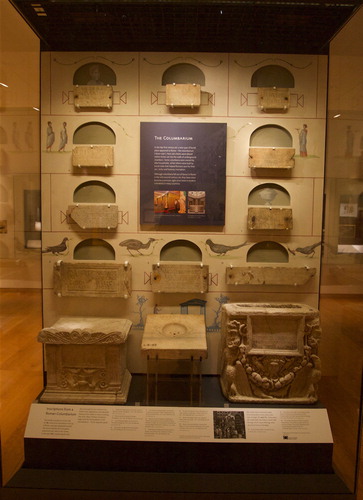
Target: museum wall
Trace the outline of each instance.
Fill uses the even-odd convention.
[[[321,293],[362,294],[363,290],[362,276],[363,228],[363,102],[361,94],[363,79],[361,72],[356,70],[361,64],[363,52],[362,40],[360,35],[363,16],[363,12],[361,8],[350,21],[336,36],[330,44],[327,138],[326,165],[326,188],[325,244],[324,248]]]
[[[208,359],[202,362],[204,373],[217,373],[219,336],[222,305],[228,302],[296,302],[318,307],[322,229],[326,113],[327,57],[314,55],[179,53],[83,53],[43,52],[41,64],[41,95],[42,233],[44,326],[49,327],[61,317],[117,317],[130,319],[133,325],[128,341],[128,367],[132,373],[145,371],[145,362],[139,350],[147,314],[188,312],[206,315]],[[170,130],[172,135],[182,124],[188,131],[188,124],[200,126],[208,134],[208,124],[225,124],[226,135],[225,186],[213,177],[215,173],[213,154],[203,156],[210,176],[204,202],[192,198],[192,191],[171,190],[183,204],[183,194],[189,192],[185,212],[199,213],[200,219],[181,218],[181,207],[173,214],[175,223],[164,224],[159,217],[144,219],[140,187],[150,182],[147,163],[139,161],[147,148],[146,139],[142,143],[140,130]],[[267,109],[262,103],[276,91],[274,81],[276,71],[289,76],[287,107]],[[220,204],[223,222],[208,222],[204,212],[213,211],[213,188],[225,195],[225,204]],[[260,95],[257,75],[268,66],[272,80],[266,86],[271,88]],[[195,288],[195,279],[203,274],[203,288]],[[154,193],[154,200],[149,200],[156,214],[157,197]],[[170,98],[169,92],[182,92]],[[282,216],[287,225],[278,224]],[[191,266],[193,278],[186,271]],[[280,160],[270,160],[278,154]],[[158,194],[156,183],[152,190]],[[178,85],[171,87],[174,78]],[[93,91],[85,89],[88,83]]]
[[[1,50],[0,65],[1,83],[6,85],[0,85],[0,221],[0,279],[2,288],[41,288],[41,259],[40,255],[41,243],[40,219],[41,215],[40,196],[40,158],[39,135],[40,119],[39,115],[40,97],[39,67],[40,61],[40,50],[38,38],[7,1],[1,0],[0,32]]]

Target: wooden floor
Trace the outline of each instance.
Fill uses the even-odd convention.
[[[323,296],[320,305],[323,339],[320,349],[324,375],[319,388],[321,402],[327,407],[334,439],[334,466],[339,475],[350,488],[354,487],[355,477],[357,442],[359,423],[359,411],[363,355],[363,297],[353,297]],[[41,327],[41,294],[39,290],[1,290],[0,294],[1,302],[1,331],[0,354],[1,398],[1,446],[2,482],[4,486],[22,465],[24,453],[23,446],[23,437],[29,405],[43,388],[43,377],[42,346],[35,340]],[[64,499],[83,498],[70,492],[55,496],[51,499]],[[357,499],[363,500],[363,473],[361,471]],[[139,499],[136,493],[129,493],[124,497],[122,493],[111,498]],[[16,493],[12,496],[11,487],[0,490],[7,493],[6,499],[19,498]],[[49,498],[38,490],[33,490],[34,498]],[[183,495],[172,494],[165,498],[183,499]],[[211,499],[210,495],[198,494],[199,499],[206,498]],[[150,498],[164,498],[162,494],[155,495]],[[83,497],[99,499],[99,495]],[[217,497],[222,500],[224,494]]]
[[[41,390],[43,385],[42,354],[42,346],[35,340],[42,326],[42,313],[41,294],[39,290],[16,290],[12,291],[0,290],[0,303],[1,337],[0,341],[1,419],[1,443],[2,481],[4,485],[22,464],[23,460],[23,437],[28,410],[31,403]]]

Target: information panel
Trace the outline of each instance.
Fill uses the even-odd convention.
[[[226,123],[176,123],[142,122],[141,127],[140,172],[140,224],[186,225],[224,225],[225,217],[226,155]]]
[[[269,409],[236,408],[232,409],[223,408],[115,406],[42,404],[32,403],[24,438],[105,440],[146,441],[264,443],[332,443],[332,436],[326,409],[293,408]]]

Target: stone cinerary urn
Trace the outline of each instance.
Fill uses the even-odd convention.
[[[45,345],[45,364],[47,375],[47,381],[45,389],[40,398],[41,402],[84,404],[121,404],[126,402],[131,380],[131,375],[126,367],[126,341],[132,325],[131,320],[114,318],[95,318],[63,317],[50,327],[42,329],[38,336],[38,341]]]
[[[236,303],[223,305],[222,314],[221,373],[221,387],[226,398],[232,402],[256,403],[309,404],[317,401],[317,384],[321,376],[321,364],[318,355],[318,344],[321,334],[318,310],[303,304],[281,303]]]

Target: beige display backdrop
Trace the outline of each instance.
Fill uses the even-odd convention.
[[[133,324],[128,340],[128,369],[135,373],[144,372],[146,368],[140,349],[146,315],[150,313],[179,313],[186,310],[190,313],[205,314],[207,331],[208,359],[203,362],[203,372],[211,374],[218,373],[218,350],[220,338],[221,307],[224,303],[241,302],[300,302],[317,308],[319,287],[324,161],[327,60],[325,56],[301,55],[162,53],[122,53],[42,52],[42,126],[41,130],[43,262],[44,326],[48,327],[64,316],[94,316],[119,317],[131,320]],[[227,123],[226,206],[224,227],[195,226],[191,227],[140,226],[139,220],[140,122],[172,122]],[[110,262],[120,264],[130,263],[132,268],[132,289],[130,298],[110,298],[55,295],[53,282],[54,266],[57,262],[88,262],[77,258],[77,249],[87,240],[106,244],[114,250]],[[209,266],[208,291],[204,293],[155,293],[152,289],[152,266],[159,263],[162,247],[177,240],[186,240],[196,245],[201,251],[201,264]],[[255,284],[226,284],[226,269],[233,267],[279,266],[271,262],[248,262],[248,254],[253,245],[263,242],[278,242],[287,254],[289,260],[281,265],[281,274],[284,267],[317,269],[303,285],[292,283],[279,285]],[[114,193],[118,211],[118,223],[115,229],[82,229],[67,214],[68,207],[74,204],[74,193],[80,185],[90,182],[107,184]],[[288,231],[274,230],[248,230],[248,195],[257,186],[271,183],[279,185],[289,193],[294,227]],[[295,153],[295,166],[287,171],[257,171],[249,167],[249,151],[251,135],[257,128],[276,125],[289,133]],[[113,130],[116,140],[114,146],[114,163],[112,167],[72,167],[73,135],[78,128],[87,123],[101,123]],[[113,104],[111,109],[77,109],[74,105],[73,76],[78,69],[89,63],[107,65],[114,73],[117,81],[112,86]],[[266,65],[277,65],[289,70],[295,81],[295,87],[290,89],[290,107],[285,113],[267,113],[258,108],[257,88],[250,86],[253,72]],[[205,84],[201,86],[201,101],[199,107],[187,108],[166,106],[166,89],[162,82],[164,71],[179,63],[196,66],[204,74]],[[307,155],[300,154],[299,135],[305,124],[307,132]],[[208,241],[227,246],[226,252],[216,252]],[[66,123],[67,143],[61,148],[63,124]],[[65,248],[57,252],[57,247],[66,237]],[[48,136],[49,121],[55,137]]]

